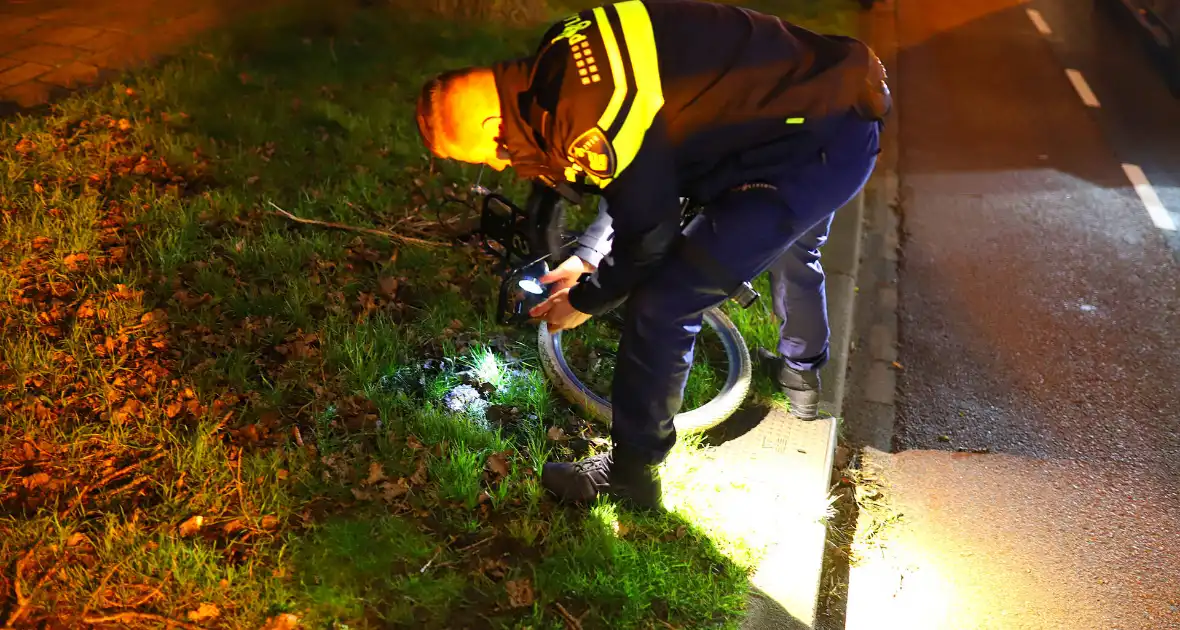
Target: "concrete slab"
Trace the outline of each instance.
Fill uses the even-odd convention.
[[[815,620],[826,530],[823,520],[826,508],[835,439],[835,421],[829,418],[804,423],[778,407],[749,412],[756,417],[734,419],[752,425],[749,430],[708,452],[708,456],[742,492],[744,513],[740,515],[750,530],[759,532],[768,549],[752,579],[754,589],[742,627],[751,630],[778,628],[812,628]]]

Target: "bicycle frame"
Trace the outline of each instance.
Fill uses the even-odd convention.
[[[548,297],[548,290],[537,281],[548,269],[546,262],[550,257],[550,252],[537,253],[531,216],[504,196],[477,185],[472,192],[483,195],[478,232],[483,250],[497,259],[496,270],[501,279],[497,307],[498,323],[520,325],[529,321],[528,310]]]
[[[548,290],[536,280],[549,271],[548,263],[557,252],[550,252],[540,236],[548,226],[540,226],[540,204],[559,202],[557,196],[535,188],[524,210],[508,198],[477,183],[470,188],[473,193],[483,197],[477,234],[484,250],[497,259],[497,272],[501,279],[497,308],[497,318],[500,324],[522,325],[531,321],[527,311],[548,297]],[[760,295],[749,282],[744,282],[730,298],[746,309],[759,299]],[[682,227],[686,226],[699,212],[699,207],[685,198],[682,202]]]

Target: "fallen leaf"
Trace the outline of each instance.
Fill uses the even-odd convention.
[[[502,478],[508,475],[510,471],[510,466],[508,462],[507,456],[512,454],[511,450],[495,453],[489,456],[487,462],[487,469],[498,479]]]
[[[226,534],[230,534],[245,528],[244,524],[239,519],[235,519],[223,525],[223,530]]]
[[[299,621],[298,617],[290,613],[286,613],[273,617],[267,619],[260,630],[296,630],[299,626]]]
[[[552,441],[564,441],[568,439],[563,429],[557,426],[553,426],[548,429],[547,434],[548,439]]]
[[[124,118],[118,120],[118,129],[122,131],[126,131],[131,130],[132,126],[129,120]]]
[[[382,277],[378,282],[381,293],[386,297],[391,299],[395,297],[399,284],[397,278],[393,277]]]
[[[504,577],[509,569],[508,564],[501,558],[485,558],[480,561],[479,570],[490,578],[497,579]]]
[[[373,485],[387,479],[383,469],[379,462],[372,462],[370,465],[368,475],[363,484],[366,486]]]
[[[276,516],[270,515],[264,515],[261,520],[261,527],[267,530],[274,529],[278,524],[278,520]]]
[[[260,433],[256,424],[250,424],[239,429],[238,434],[249,443],[254,443],[260,441]]]
[[[199,515],[190,518],[179,525],[179,533],[183,538],[194,534],[202,528],[204,521],[204,517]]]
[[[845,468],[850,462],[852,452],[850,448],[846,446],[840,445],[835,450],[833,463],[835,468],[839,470]]]
[[[891,366],[898,370],[904,370],[904,368],[902,364],[896,361],[893,361]]]
[[[372,499],[372,495],[367,491],[355,487],[350,489],[351,492],[356,499],[360,501],[367,501]]]
[[[200,621],[217,618],[220,614],[220,610],[216,605],[208,603],[202,603],[196,610],[190,611],[187,615],[188,619],[192,621]]]
[[[406,443],[408,447],[415,451],[423,449],[424,445],[413,435],[409,435],[407,438]]]
[[[411,476],[409,481],[414,485],[423,485],[427,480],[427,462],[425,458],[422,458],[418,460],[417,466],[415,471]]]
[[[22,479],[22,485],[28,489],[33,489],[46,484],[50,482],[51,478],[47,473],[40,472],[27,476]]]
[[[505,585],[509,599],[509,605],[514,608],[524,607],[532,604],[534,600],[534,594],[531,580],[527,578],[507,581]]]
[[[71,271],[77,271],[89,261],[89,256],[85,253],[79,253],[77,254],[71,254],[65,257],[64,261],[63,261],[66,268]]]
[[[405,478],[400,478],[393,482],[387,481],[381,484],[381,496],[384,501],[391,503],[409,492],[409,484]]]
[[[68,538],[67,545],[69,547],[74,547],[86,541],[87,539],[85,535],[81,533],[74,533]]]

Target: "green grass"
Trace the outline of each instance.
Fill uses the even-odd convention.
[[[551,426],[592,444],[602,435],[551,394],[536,360],[532,331],[500,329],[493,321],[495,279],[470,249],[399,244],[378,237],[300,226],[268,213],[270,201],[301,217],[398,229],[412,236],[435,229],[431,217],[476,173],[472,168],[428,161],[417,139],[411,111],[418,86],[430,75],[453,66],[501,59],[529,48],[538,31],[402,20],[377,10],[359,15],[330,39],[282,17],[219,33],[178,58],[59,103],[50,111],[7,120],[0,129],[0,501],[0,618],[22,628],[44,623],[68,626],[128,612],[127,624],[159,628],[162,618],[228,627],[254,627],[289,612],[309,627],[564,627],[559,605],[588,628],[733,627],[744,605],[748,571],[759,552],[756,536],[729,532],[692,505],[693,495],[725,482],[693,462],[698,442],[683,440],[669,464],[672,514],[639,516],[603,500],[587,512],[557,507],[541,493],[537,472],[545,460],[575,455],[572,442],[551,440]],[[774,337],[763,312],[738,323],[753,345]],[[488,407],[453,406],[459,385],[481,393]],[[705,380],[689,396],[706,396]],[[798,3],[807,15],[821,4]]]

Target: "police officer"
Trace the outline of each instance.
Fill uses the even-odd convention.
[[[661,491],[657,468],[676,440],[673,418],[679,410],[703,313],[727,299],[742,283],[773,267],[776,311],[783,319],[778,378],[800,415],[814,417],[819,369],[827,355],[827,326],[818,253],[834,212],[855,196],[869,177],[878,153],[879,126],[891,103],[882,66],[865,44],[851,38],[820,35],[773,17],[738,7],[690,0],[630,0],[578,13],[549,28],[534,55],[485,67],[451,71],[427,83],[418,102],[418,125],[425,142],[436,156],[515,170],[519,176],[601,195],[604,209],[577,254],[544,278],[555,291],[532,312],[555,330],[571,329],[627,300],[626,316],[612,387],[612,450],[576,463],[548,463],[542,471],[542,484],[564,501],[586,502],[605,492],[644,507],[658,507]],[[685,196],[704,204],[705,211],[681,235],[679,198]]]

